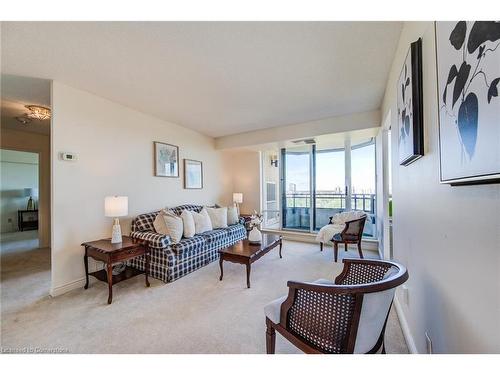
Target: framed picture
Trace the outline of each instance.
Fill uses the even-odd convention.
[[[203,189],[203,169],[201,161],[192,160],[188,159],[184,159],[184,189]]]
[[[168,144],[160,142],[154,142],[155,173],[155,176],[166,177],[179,177],[179,150],[178,146]]]
[[[462,21],[458,22],[436,22],[436,40],[439,122],[440,182],[455,185],[500,182],[500,99],[498,95],[500,76],[500,22],[471,22]]]
[[[397,98],[398,130],[399,159],[400,165],[406,166],[423,156],[424,152],[423,127],[422,70],[422,41],[419,37],[417,41],[412,43],[405,59],[403,67],[397,85]]]

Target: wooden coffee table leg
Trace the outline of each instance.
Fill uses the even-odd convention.
[[[113,268],[111,262],[107,263],[107,272],[108,288],[109,292],[108,299],[108,304],[111,304],[112,302],[112,272]]]
[[[221,273],[220,276],[219,280],[222,281],[223,277],[223,256],[221,253],[219,260],[219,264]]]
[[[148,276],[150,264],[150,256],[149,252],[146,252],[145,255],[145,282],[147,287],[150,287],[150,282],[149,284]]]
[[[252,264],[248,263],[246,265],[247,282],[247,288],[250,288],[250,279],[251,265]]]
[[[84,289],[88,289],[89,283],[88,265],[88,258],[87,251],[87,247],[85,247],[84,263],[85,269],[86,282],[84,288]]]

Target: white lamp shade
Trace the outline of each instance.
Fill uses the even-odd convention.
[[[235,203],[239,203],[237,204],[243,203],[243,194],[241,193],[233,193],[233,202]]]
[[[114,217],[114,218],[128,215],[128,197],[124,196],[110,196],[105,198],[105,216],[108,217]]]
[[[36,189],[32,188],[24,188],[24,196],[28,197],[32,197],[34,194],[34,190]]]

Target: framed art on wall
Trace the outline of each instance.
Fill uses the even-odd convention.
[[[422,40],[419,38],[416,42],[412,42],[404,62],[397,86],[397,103],[398,125],[399,132],[398,136],[399,156],[400,165],[406,166],[423,156],[424,152],[423,131],[422,66]]]
[[[491,21],[485,22],[436,22],[436,41],[439,117],[440,182],[455,185],[500,182],[500,99],[498,95],[500,76],[500,22]]]
[[[154,142],[155,176],[166,177],[179,177],[179,168],[178,164],[179,158],[179,150],[178,146],[160,142]]]
[[[201,161],[192,160],[188,159],[184,159],[184,189],[203,189],[203,169]]]

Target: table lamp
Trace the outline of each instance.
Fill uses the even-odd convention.
[[[122,236],[121,229],[118,217],[122,217],[128,215],[128,197],[124,196],[109,196],[105,198],[105,216],[114,218],[113,222],[112,231],[111,243],[122,243]]]
[[[243,194],[241,193],[233,193],[233,201],[235,204],[237,208],[238,212],[238,214],[240,213],[239,206],[243,201]]]

